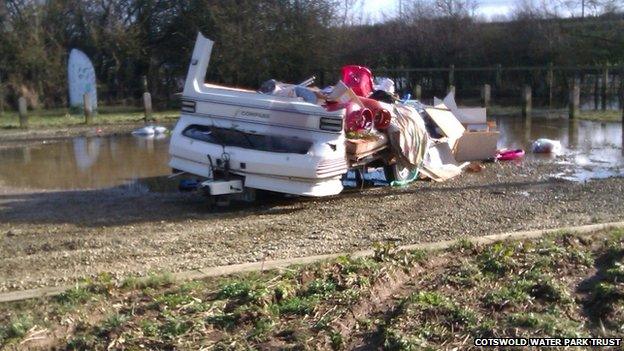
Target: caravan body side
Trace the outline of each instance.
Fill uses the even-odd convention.
[[[333,195],[342,191],[341,176],[347,172],[345,137],[342,126],[344,110],[328,112],[321,106],[305,102],[298,99],[261,94],[253,91],[224,87],[204,83],[213,43],[199,33],[197,38],[183,92],[181,117],[173,131],[169,152],[171,157],[169,165],[173,168],[206,178],[214,178],[212,170],[217,166],[227,164],[229,172],[243,178],[244,186],[248,187],[298,195],[317,196]]]

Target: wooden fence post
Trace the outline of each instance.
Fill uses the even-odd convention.
[[[85,93],[83,96],[83,107],[85,119],[85,124],[89,125],[92,124],[93,114],[93,110],[91,101],[91,97],[89,93]]]
[[[575,78],[571,80],[571,85],[569,97],[569,119],[573,119],[577,118],[579,113],[580,97],[580,87]]]
[[[420,84],[416,84],[414,87],[413,94],[414,92],[414,97],[415,99],[420,101],[422,97],[422,88]]]
[[[449,74],[448,78],[449,82],[449,86],[454,86],[455,84],[455,67],[454,65],[450,65],[449,70]]]
[[[522,116],[525,118],[531,118],[532,106],[532,91],[530,86],[526,85],[523,87],[522,100]]]
[[[145,76],[142,76],[142,82],[143,90],[144,92],[148,92],[149,91],[148,89],[148,85],[147,76],[143,75]]]
[[[448,88],[447,94],[452,93],[455,97],[456,93],[456,89],[454,85],[450,85]]]
[[[602,101],[601,108],[604,112],[607,108],[607,103],[608,87],[609,71],[608,66],[604,65],[606,66],[603,68],[602,81],[602,86],[601,97]]]
[[[501,64],[497,64],[496,67],[496,75],[495,80],[496,84],[496,88],[500,91],[502,90],[502,66]]]
[[[594,86],[593,90],[594,100],[594,110],[598,110],[599,109],[600,101],[600,92],[599,94],[600,86],[600,80],[598,72],[594,77]]]
[[[549,110],[553,108],[553,97],[554,77],[554,66],[552,62],[548,63],[547,81],[549,93],[549,98],[548,102]]]
[[[5,99],[4,92],[4,86],[2,81],[2,77],[0,74],[0,116],[3,116],[4,114],[4,101],[5,103],[4,97]]]
[[[481,94],[482,102],[482,106],[486,108],[489,107],[491,98],[491,86],[488,84],[484,84],[482,87]]]
[[[143,94],[144,112],[144,121],[147,122],[152,120],[152,104],[151,95],[148,91]]]
[[[18,99],[18,108],[19,118],[20,128],[28,128],[27,102],[26,100],[23,96]]]

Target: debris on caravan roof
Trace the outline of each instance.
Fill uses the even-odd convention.
[[[492,160],[496,159],[499,134],[487,120],[486,108],[461,108],[456,105],[454,92],[449,93],[443,100],[434,97],[434,106],[426,106],[419,101],[406,98],[401,101],[395,91],[395,83],[389,78],[374,78],[369,68],[353,65],[343,67],[341,79],[334,85],[320,89],[313,86],[314,77],[299,85],[287,84],[273,80],[263,83],[259,91],[263,93],[300,99],[304,101],[321,105],[330,110],[345,109],[344,124],[347,139],[346,144],[347,159],[356,163],[382,151],[389,152],[392,158],[411,168],[420,170],[420,174],[435,181],[444,181],[459,175],[470,162]],[[471,167],[482,169],[483,165]]]

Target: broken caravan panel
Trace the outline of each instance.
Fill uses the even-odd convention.
[[[213,42],[198,33],[183,92],[181,116],[172,133],[169,151],[171,158],[169,164],[171,168],[210,179],[225,174],[225,179],[231,174],[246,187],[307,196],[325,196],[339,194],[343,188],[341,179],[348,169],[345,147],[345,135],[343,129],[344,108],[330,113],[321,106],[291,98],[261,94],[254,91],[213,85],[204,82],[212,50]]]

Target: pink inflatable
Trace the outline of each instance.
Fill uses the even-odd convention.
[[[521,149],[519,149],[511,150],[503,149],[498,151],[497,150],[497,154],[496,159],[500,161],[506,161],[518,159],[524,157],[525,153],[525,151]]]

